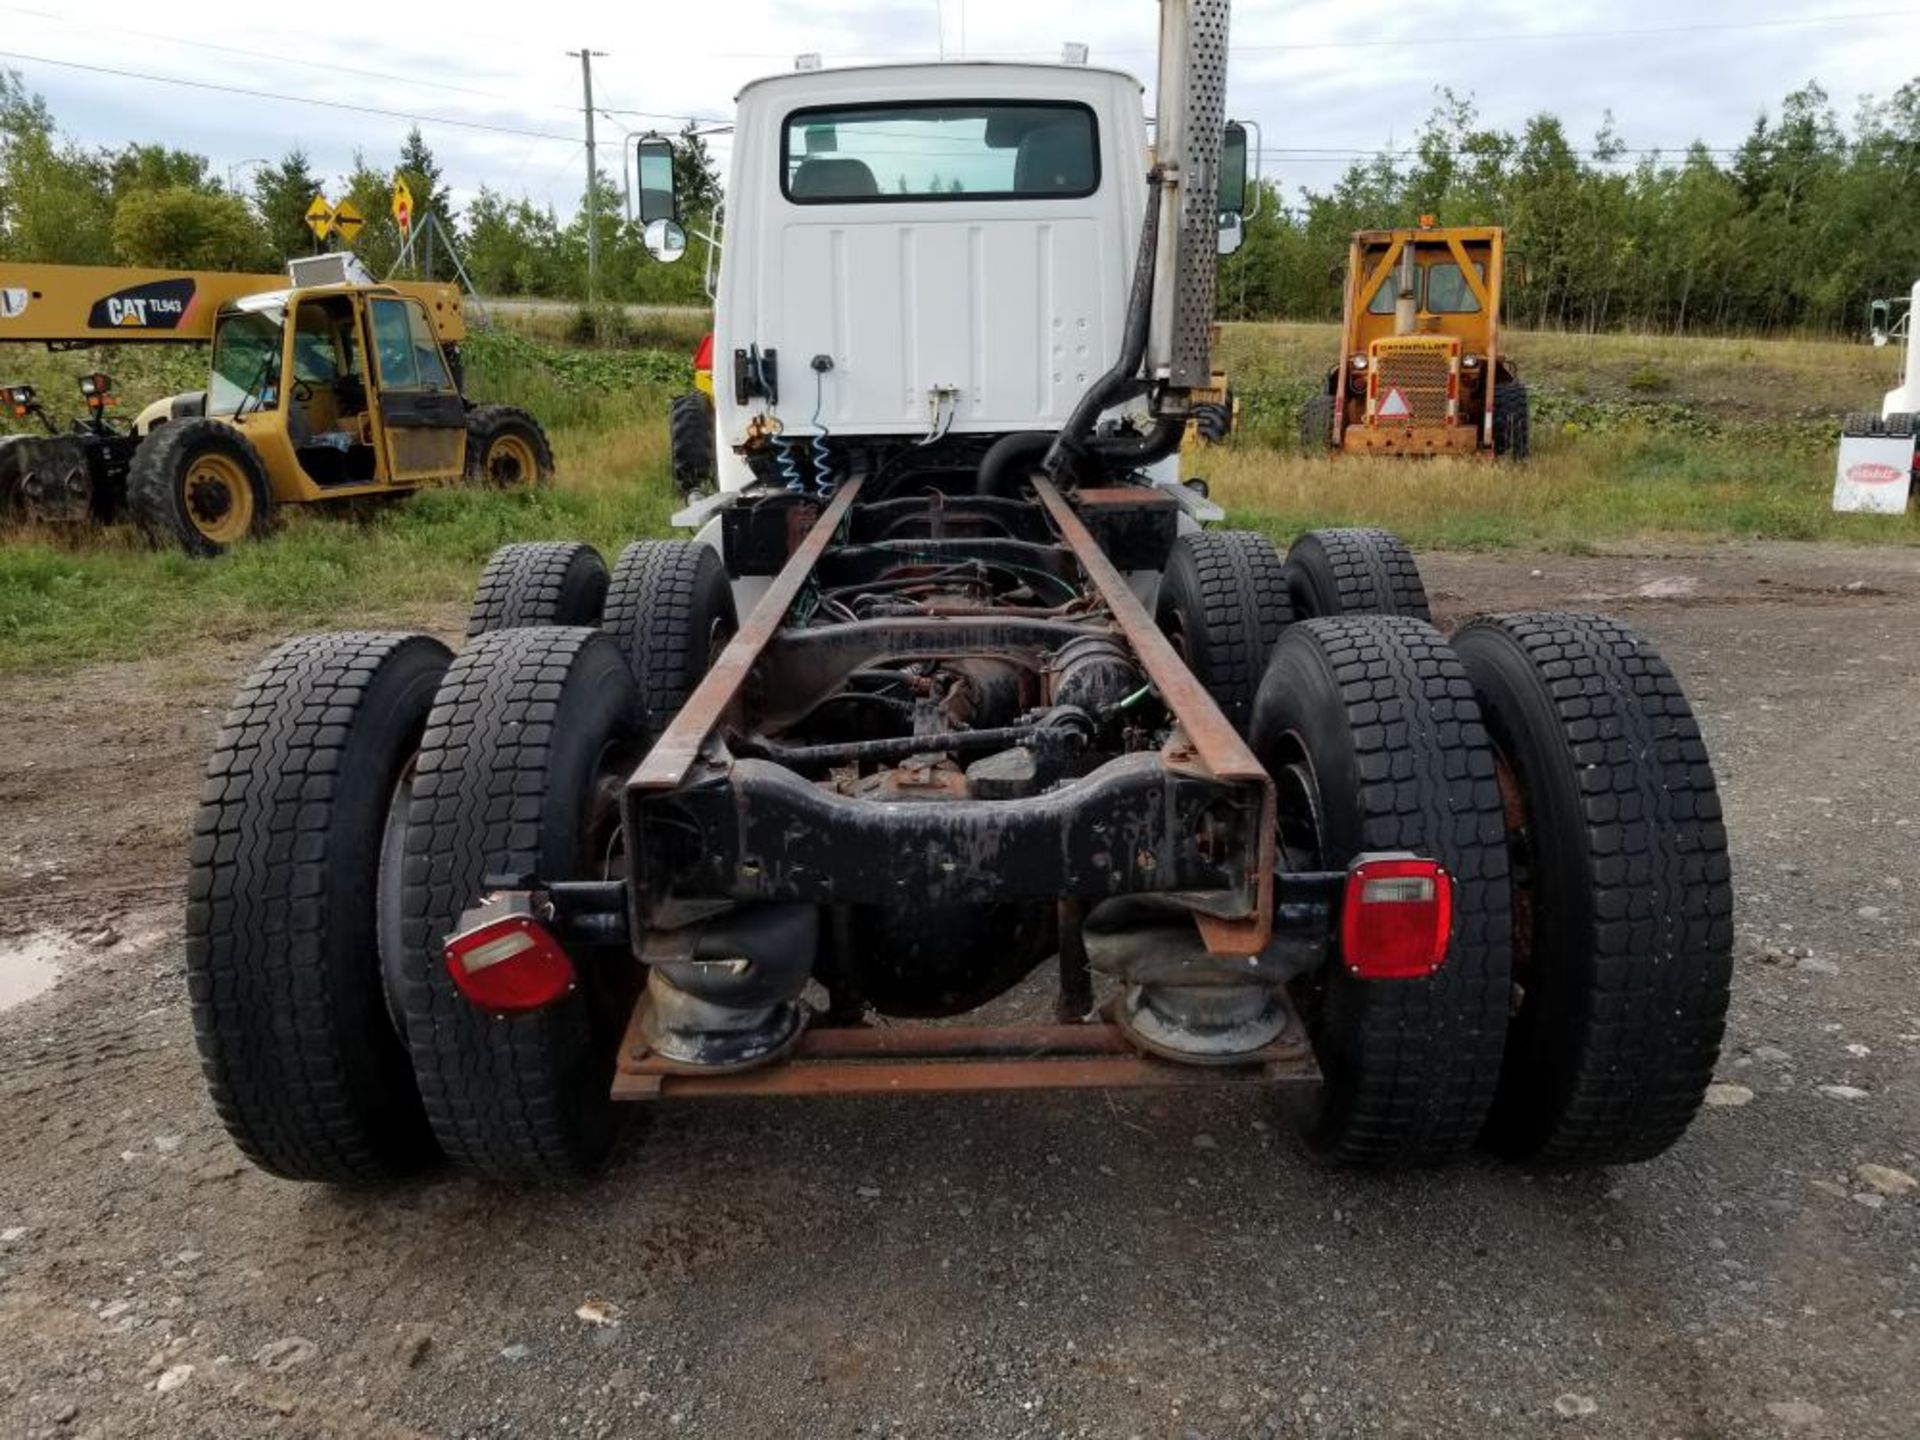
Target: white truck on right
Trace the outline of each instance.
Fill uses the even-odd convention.
[[[1920,282],[1916,282],[1907,301],[1875,300],[1872,306],[1871,333],[1875,347],[1884,347],[1898,340],[1902,351],[1902,383],[1886,394],[1879,415],[1863,412],[1849,415],[1844,422],[1837,463],[1833,507],[1837,511],[1904,515],[1916,485],[1916,434],[1920,429],[1920,354],[1913,345],[1914,316],[1920,313]],[[1904,303],[1905,313],[1894,313]]]

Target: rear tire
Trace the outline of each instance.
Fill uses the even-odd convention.
[[[468,637],[503,629],[542,625],[597,626],[610,579],[605,562],[592,546],[579,542],[524,542],[501,546],[491,557],[480,578],[465,631]]]
[[[699,490],[716,483],[717,471],[713,408],[706,396],[698,391],[676,395],[670,402],[668,420],[670,459],[676,489],[684,496],[691,496]]]
[[[1339,1163],[1389,1168],[1439,1163],[1466,1153],[1481,1133],[1499,1076],[1510,986],[1510,906],[1506,836],[1491,750],[1465,672],[1447,642],[1428,624],[1402,616],[1311,620],[1291,626],[1276,648],[1254,710],[1251,743],[1278,787],[1281,864],[1288,869],[1343,869],[1362,851],[1407,850],[1442,862],[1453,879],[1453,932],[1444,964],[1425,979],[1368,980],[1357,977],[1336,957],[1289,987],[1310,1036],[1324,1079],[1298,1117],[1303,1142],[1316,1156]]]
[[[700,541],[636,541],[625,547],[616,564],[605,601],[602,628],[614,637],[627,659],[640,688],[643,713],[649,735],[656,737],[682,706],[739,626],[732,591],[719,551]]]
[[[1203,685],[1240,734],[1245,734],[1252,706],[1273,647],[1294,617],[1287,572],[1276,549],[1264,535],[1245,531],[1203,531],[1179,535],[1169,557],[1156,601],[1156,620],[1175,645],[1188,669]]]
[[[242,685],[209,761],[191,846],[186,919],[186,962],[196,1044],[213,1102],[229,1134],[253,1163],[285,1178],[343,1183],[379,1181],[413,1171],[438,1157],[384,986],[375,904],[388,805],[417,751],[433,697],[451,657],[439,640],[417,635],[348,633],[308,636],[276,648]]]
[[[1346,528],[1308,532],[1295,539],[1286,559],[1293,578],[1294,609],[1304,618],[1333,617],[1367,614],[1398,615],[1431,622],[1427,593],[1413,557],[1403,540],[1384,529]]]
[[[499,1018],[481,1012],[460,994],[445,966],[442,945],[492,876],[534,874],[545,880],[606,878],[608,856],[617,853],[618,787],[644,750],[635,686],[616,644],[595,630],[532,627],[480,635],[456,658],[437,694],[421,746],[404,833],[399,928],[403,940],[401,1006],[425,1114],[444,1152],[462,1166],[499,1181],[551,1183],[584,1178],[602,1166],[617,1135],[616,1108],[609,1095],[619,1041],[637,993],[639,971],[624,945],[598,952],[571,947],[581,984],[572,995],[536,1012]]]
[[[149,433],[135,448],[126,479],[128,506],[136,525],[155,545],[176,545],[195,557],[216,557],[241,540],[262,537],[270,530],[272,502],[264,464],[250,440],[231,425],[207,418],[174,421]]]
[[[1528,459],[1530,453],[1530,399],[1527,387],[1519,381],[1500,382],[1497,378],[1492,417],[1493,429],[1493,451],[1496,456],[1517,461]]]
[[[1732,896],[1725,833],[1715,781],[1697,723],[1674,677],[1653,646],[1614,620],[1590,615],[1527,614],[1482,618],[1461,629],[1455,642],[1482,706],[1507,788],[1514,874],[1516,1007],[1486,1142],[1504,1156],[1556,1165],[1612,1164],[1649,1159],[1677,1141],[1701,1104],[1718,1058],[1731,980]]]
[[[1308,454],[1322,454],[1331,448],[1335,405],[1335,396],[1323,392],[1310,397],[1302,405],[1299,416],[1299,447]]]
[[[468,413],[464,479],[468,486],[502,490],[543,488],[551,484],[555,469],[552,449],[543,428],[531,414],[515,406],[496,405],[476,407]]]

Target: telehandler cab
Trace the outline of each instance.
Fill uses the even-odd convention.
[[[213,752],[191,848],[187,959],[197,1039],[214,1101],[240,1148],[282,1176],[370,1181],[447,1159],[498,1181],[565,1181],[607,1160],[622,1104],[729,1097],[1228,1085],[1292,1089],[1307,1149],[1339,1163],[1410,1167],[1455,1158],[1480,1143],[1516,1159],[1595,1164],[1648,1158],[1683,1134],[1713,1074],[1730,984],[1731,888],[1714,776],[1688,703],[1654,647],[1612,619],[1571,614],[1494,615],[1442,636],[1407,548],[1379,530],[1304,534],[1285,563],[1263,534],[1208,528],[1221,512],[1168,474],[1192,406],[1210,399],[1217,236],[1241,189],[1222,142],[1227,0],[1163,0],[1157,130],[1149,152],[1137,80],[1093,67],[961,62],[788,73],[739,95],[716,317],[714,426],[720,490],[680,515],[692,539],[634,541],[611,571],[586,544],[509,545],[486,567],[460,654],[423,634],[312,635],[277,648],[240,690]],[[642,164],[645,219],[671,226],[671,178]],[[944,1024],[1005,995],[1023,1022]]]
[[[36,416],[48,434],[0,436],[0,510],[43,523],[109,522],[126,513],[152,540],[209,556],[267,528],[274,506],[405,493],[426,485],[464,483],[504,488],[542,484],[551,478],[552,454],[538,421],[514,406],[472,406],[463,396],[458,346],[467,333],[459,289],[432,283],[377,284],[350,254],[295,259],[287,276],[0,263],[0,341],[31,341],[66,350],[100,344],[212,344],[208,389],[153,402],[130,424],[116,425],[105,412],[113,402],[111,377],[93,373],[80,379],[88,415],[61,434],[29,386],[0,387],[16,420]]]

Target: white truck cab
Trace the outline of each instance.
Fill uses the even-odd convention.
[[[1895,340],[1899,341],[1902,353],[1902,384],[1886,393],[1881,411],[1883,419],[1902,414],[1920,414],[1920,349],[1914,345],[1914,328],[1920,321],[1920,281],[1916,281],[1912,289],[1905,314],[1895,321],[1891,314],[1894,302],[1877,302],[1872,341],[1878,346],[1884,346]]]
[[[948,474],[957,485],[1037,460],[1050,439],[1073,426],[1145,479],[1173,481],[1179,468],[1165,414],[1153,425],[1145,380],[1120,393],[1102,382],[1123,352],[1136,279],[1156,264],[1171,274],[1168,237],[1141,255],[1153,157],[1138,78],[1116,70],[1076,65],[955,62],[804,71],[757,80],[739,92],[717,284],[712,356],[713,478],[723,496],[760,484],[825,493],[852,475],[910,471],[936,486]],[[1219,214],[1209,185],[1204,239],[1212,250],[1217,220],[1234,237],[1245,190],[1245,130],[1227,126]],[[642,208],[671,203],[668,152],[654,154],[654,182],[642,146]],[[685,243],[676,226],[653,223],[649,242],[661,258],[677,258]],[[1171,293],[1152,321],[1157,335],[1173,332]],[[1075,412],[1098,386],[1096,425]],[[1182,375],[1180,395],[1207,392]],[[1182,244],[1196,244],[1181,208]]]
[[[740,94],[715,316],[715,404],[721,489],[738,489],[753,478],[743,453],[758,426],[779,425],[786,445],[824,433],[933,441],[943,436],[1057,430],[1118,349],[1134,245],[1146,202],[1146,135],[1140,82],[1114,70],[1050,65],[966,63],[871,67],[785,75],[754,82]]]

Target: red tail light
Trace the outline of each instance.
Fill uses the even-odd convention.
[[[711,372],[713,367],[714,337],[711,332],[703,337],[695,351],[693,364],[696,371]]]
[[[1341,911],[1342,960],[1352,974],[1370,980],[1422,978],[1436,971],[1445,959],[1451,927],[1451,879],[1439,862],[1408,856],[1363,857],[1350,867]]]
[[[540,1009],[572,992],[576,979],[574,968],[564,949],[541,925],[524,915],[510,914],[486,922],[449,938],[444,949],[446,966],[461,994],[477,1007],[497,1014],[515,1014]]]

